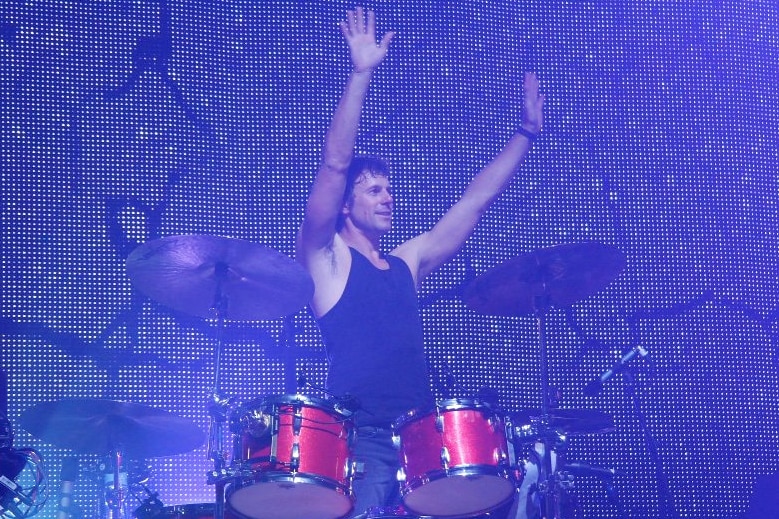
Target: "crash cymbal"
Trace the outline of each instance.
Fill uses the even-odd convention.
[[[551,307],[568,306],[598,292],[620,274],[626,263],[625,255],[614,247],[592,242],[573,244],[566,244],[538,250],[507,261],[485,272],[467,286],[463,296],[466,305],[473,310],[487,315],[518,316],[545,310]]]
[[[148,458],[173,455],[192,451],[204,443],[205,435],[192,421],[174,415],[166,411],[134,403],[119,401],[88,398],[69,398],[63,400],[40,403],[24,411],[20,418],[21,426],[31,434],[58,447],[72,449],[75,453],[88,454],[109,454],[115,449],[120,449],[126,456]]]
[[[148,242],[133,250],[127,260],[127,272],[134,285],[147,296],[164,305],[185,313],[201,317],[216,317],[215,308],[219,305],[222,317],[234,320],[260,320],[277,318],[291,314],[304,307],[313,294],[313,281],[303,267],[288,257],[267,247],[238,239],[201,235],[170,236]]]
[[[601,411],[582,409],[551,409],[544,425],[560,433],[570,436],[585,434],[605,433],[614,430],[614,423],[612,417]],[[510,414],[513,424],[520,427],[526,425],[533,426],[544,423],[542,419],[543,415],[541,409],[525,409]]]

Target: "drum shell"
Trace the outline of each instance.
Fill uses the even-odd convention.
[[[304,519],[313,516],[323,519],[336,519],[345,515],[352,509],[354,499],[352,494],[353,462],[350,454],[355,430],[349,412],[343,411],[326,401],[301,395],[285,395],[260,399],[243,406],[236,414],[232,422],[235,439],[234,457],[240,461],[239,475],[226,485],[226,506],[238,517],[250,519]]]
[[[413,410],[397,420],[393,428],[401,466],[401,494],[404,505],[412,513],[425,516],[468,517],[487,512],[513,499],[514,489],[504,422],[490,406],[474,400],[457,399],[440,401],[434,409],[423,411]]]
[[[470,401],[457,400],[441,402],[436,409],[425,413],[412,413],[404,420],[396,421],[395,429],[399,442],[399,455],[408,482],[423,477],[428,473],[443,470],[479,466],[500,466],[508,463],[508,449],[503,421],[486,406],[476,404]],[[443,462],[441,453],[444,448],[448,453],[448,463]]]
[[[353,440],[354,429],[350,418],[325,401],[297,395],[293,397],[282,397],[267,399],[259,404],[254,410],[269,418],[267,431],[259,436],[244,426],[239,432],[236,457],[253,471],[278,471],[311,474],[326,478],[346,487],[350,484],[351,472],[351,444]]]

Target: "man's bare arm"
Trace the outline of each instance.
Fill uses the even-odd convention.
[[[528,135],[537,135],[543,126],[543,108],[544,96],[539,93],[539,85],[537,77],[534,73],[527,73],[524,78],[523,87],[523,133],[517,133],[511,137],[500,153],[481,170],[471,181],[460,199],[444,215],[431,230],[398,247],[395,253],[405,259],[416,273],[417,282],[421,282],[424,277],[457,254],[473,231],[482,215],[508,186],[526,157],[532,144],[531,139]]]
[[[313,252],[331,246],[333,240],[346,186],[346,173],[352,158],[362,109],[374,69],[384,60],[394,33],[387,33],[377,44],[375,28],[375,15],[372,10],[365,13],[360,6],[353,11],[348,11],[346,19],[340,23],[340,29],[349,47],[351,60],[353,67],[326,134],[320,166],[308,200],[304,220],[299,233],[297,246],[299,255],[304,257]]]

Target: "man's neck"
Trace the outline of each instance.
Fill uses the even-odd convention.
[[[380,249],[380,245],[378,237],[372,239],[362,233],[360,233],[345,227],[339,232],[339,236],[343,239],[344,243],[350,247],[353,248],[371,260],[381,260],[383,256]]]

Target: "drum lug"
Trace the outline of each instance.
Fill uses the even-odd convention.
[[[290,471],[295,472],[300,468],[300,447],[298,442],[294,442],[292,445],[291,453],[290,466]]]
[[[401,447],[401,439],[399,435],[393,434],[392,439],[392,443],[395,448],[395,449],[399,450]]]
[[[507,418],[504,423],[504,429],[507,441],[506,445],[508,450],[507,456],[509,465],[514,466],[518,462],[516,453],[515,449],[513,427],[512,423],[510,418]]]
[[[355,461],[347,461],[347,465],[349,466],[349,474],[346,479],[347,485],[348,483],[350,490],[352,486],[352,482],[356,479],[360,479],[365,477],[365,463],[361,461]]]
[[[511,452],[504,451],[503,447],[499,447],[497,452],[498,458],[498,465],[504,465],[508,463],[510,464],[510,460]],[[512,448],[507,446],[509,450]]]
[[[396,477],[398,482],[403,483],[406,481],[407,477],[405,471],[403,467],[400,467],[397,472]]]
[[[273,407],[273,415],[271,419],[270,431],[271,437],[271,442],[269,456],[269,461],[273,466],[277,462],[278,456],[278,444],[280,429],[280,409],[277,407]]]
[[[442,466],[444,470],[448,470],[451,459],[449,453],[449,452],[446,446],[443,446],[441,450],[440,457]]]
[[[303,418],[302,413],[302,406],[300,405],[293,406],[294,411],[292,428],[294,437],[298,437],[301,431]]]
[[[437,414],[435,421],[435,427],[437,431],[437,432],[442,433],[444,432],[444,419],[443,415],[439,414]]]

